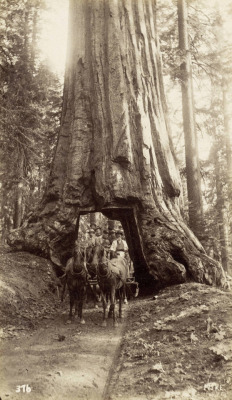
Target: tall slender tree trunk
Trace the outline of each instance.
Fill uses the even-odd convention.
[[[179,197],[181,189],[179,172],[176,166],[166,113],[158,40],[155,28],[155,2],[151,0],[110,0],[106,1],[84,0],[70,0],[69,45],[64,88],[64,98],[60,132],[47,189],[42,202],[37,210],[20,230],[13,231],[9,237],[9,244],[18,249],[25,249],[43,254],[60,266],[65,263],[77,238],[80,213],[101,212],[109,218],[121,221],[129,247],[130,256],[134,264],[136,277],[143,286],[168,285],[193,280],[210,284],[219,284],[223,278],[223,270],[219,264],[206,255],[200,243],[181,218]]]
[[[17,174],[17,184],[15,190],[15,200],[13,222],[13,228],[19,228],[22,222],[24,203],[23,205],[24,177],[24,152],[25,140],[19,128],[19,131],[14,133],[18,136],[20,144],[18,146]],[[27,1],[24,11],[24,26],[23,35],[22,58],[21,60],[23,65],[24,73],[22,76],[21,90],[20,97],[20,101],[22,109],[26,108],[28,103],[28,92],[29,94],[28,85],[30,84],[28,81],[28,75],[30,58],[29,45],[29,27],[30,23],[29,12],[30,6]],[[21,118],[25,118],[25,114],[22,113]]]
[[[229,106],[228,93],[227,86],[228,88],[228,83],[224,76],[222,79],[223,104],[224,126],[225,149],[226,149],[227,172],[227,182],[228,190],[229,212],[230,230],[232,234],[232,139],[231,141],[232,134],[231,111]]]
[[[219,84],[217,80],[216,84],[219,85],[219,88],[222,99],[222,110],[224,126],[223,137],[223,142],[226,158],[226,181],[227,189],[225,197],[225,205],[228,211],[226,219],[226,226],[229,226],[229,238],[227,242],[226,241],[227,248],[226,252],[232,256],[232,187],[232,142],[231,138],[232,132],[232,125],[230,108],[229,93],[229,87],[231,86],[230,77],[230,68],[228,64],[228,53],[229,49],[226,45],[226,41],[225,32],[224,32],[222,15],[220,3],[217,3],[217,24],[215,28],[217,43],[217,47],[218,57],[217,61],[219,65],[219,71],[220,77],[217,77],[221,84]],[[228,262],[226,267],[232,268],[232,264]]]
[[[232,139],[231,141],[232,133],[232,124],[229,104],[228,95],[228,90],[227,81],[224,76],[222,80],[223,102],[224,127],[224,134],[226,154],[227,168],[227,201],[228,214],[227,214],[229,218],[226,218],[226,223],[225,227],[228,227],[228,239],[225,244],[226,246],[227,270],[230,274],[232,271]]]
[[[93,226],[91,227],[95,226],[96,228],[97,222],[96,213],[90,213],[89,218],[89,222],[90,226]]]
[[[179,48],[181,53],[182,61],[180,68],[181,72],[182,105],[185,145],[186,170],[189,212],[189,225],[197,237],[201,240],[203,233],[203,210],[201,188],[201,182],[199,162],[197,136],[196,132],[195,115],[192,80],[191,55],[189,47],[188,32],[188,26],[187,17],[188,19],[187,5],[185,0],[178,0],[178,20],[179,42]]]
[[[217,218],[219,230],[220,240],[220,245],[221,259],[222,265],[225,271],[228,271],[229,263],[229,237],[228,233],[229,229],[228,222],[227,211],[225,203],[224,193],[222,181],[220,164],[218,152],[218,148],[215,146],[214,156],[215,168],[216,189],[217,199],[216,207],[217,211]]]
[[[32,69],[35,69],[36,63],[36,53],[37,45],[38,27],[38,11],[36,7],[36,5],[33,11],[32,24],[32,33],[31,48],[31,52],[30,50],[31,55],[30,60]]]

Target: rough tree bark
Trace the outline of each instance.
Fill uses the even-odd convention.
[[[223,182],[221,174],[221,169],[219,157],[219,150],[217,144],[215,144],[214,151],[214,168],[215,174],[216,192],[217,200],[216,204],[217,216],[217,221],[219,229],[220,250],[221,256],[221,260],[222,266],[226,272],[228,272],[229,266],[229,233],[228,235],[229,230],[228,215],[226,208],[225,199],[225,194],[223,188]]]
[[[201,181],[198,148],[198,143],[196,130],[194,102],[193,95],[192,72],[191,52],[189,48],[188,31],[188,24],[187,20],[188,16],[186,0],[177,0],[178,18],[179,48],[181,52],[182,62],[180,67],[181,73],[182,107],[185,144],[186,174],[187,178],[187,186],[189,210],[189,224],[195,235],[200,239],[204,238],[203,209],[201,187]]]
[[[228,96],[228,92],[227,87],[229,86],[224,74],[224,76],[222,79],[223,107],[224,125],[224,133],[226,153],[227,167],[227,183],[228,189],[229,211],[229,215],[230,229],[232,233],[232,145],[231,136],[232,126],[230,114],[230,110]],[[223,70],[222,68],[222,72],[223,74]]]
[[[48,257],[57,265],[62,265],[67,259],[77,236],[79,215],[83,213],[99,211],[110,218],[120,220],[124,229],[129,248],[130,255],[134,263],[136,277],[141,282],[165,285],[193,280],[210,284],[219,283],[223,277],[223,271],[220,265],[207,256],[198,240],[182,220],[179,202],[181,184],[173,153],[173,149],[169,134],[162,79],[162,74],[155,20],[155,2],[151,0],[110,0],[106,1],[86,0],[71,0],[70,5],[69,36],[69,46],[65,78],[63,111],[59,137],[47,189],[38,211],[30,217],[22,228],[10,234],[9,243],[16,248],[39,252]]]
[[[231,132],[232,128],[229,103],[230,79],[231,72],[230,67],[230,59],[228,49],[228,39],[225,33],[223,25],[223,18],[220,3],[217,3],[217,22],[215,29],[217,48],[219,71],[221,84],[222,104],[222,108],[224,127],[223,135],[226,160],[226,166],[227,200],[224,198],[225,205],[228,209],[228,213],[226,219],[226,223],[225,227],[222,226],[221,230],[226,229],[229,224],[229,229],[228,238],[225,242],[226,248],[224,258],[228,260],[222,264],[225,270],[225,263],[227,266],[227,270],[231,271],[230,253],[232,248],[232,175],[232,151]]]

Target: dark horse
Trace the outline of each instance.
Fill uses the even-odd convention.
[[[93,299],[95,308],[98,308],[97,304],[100,300],[100,289],[98,284],[96,284],[97,280],[97,260],[95,256],[94,258],[95,250],[95,245],[91,245],[86,248],[86,263],[87,269],[89,276],[87,290],[87,298],[89,297]]]
[[[94,253],[93,260],[97,265],[97,276],[102,298],[103,310],[103,321],[102,326],[106,326],[106,319],[107,297],[110,301],[110,308],[108,316],[109,318],[112,314],[114,326],[117,326],[117,320],[115,311],[116,297],[116,291],[119,299],[119,318],[123,317],[122,316],[122,302],[125,289],[126,281],[128,275],[128,271],[126,263],[123,258],[114,258],[110,260],[106,258],[106,252],[103,246],[96,244]]]
[[[69,259],[66,265],[64,277],[65,279],[63,287],[63,291],[61,300],[63,300],[64,293],[66,284],[67,284],[69,292],[70,300],[70,309],[69,316],[72,320],[72,309],[75,304],[75,309],[74,318],[77,313],[81,324],[85,324],[85,320],[84,320],[82,315],[83,305],[86,295],[87,275],[87,270],[85,266],[85,255],[84,251],[78,248],[75,248],[73,257]]]
[[[86,263],[88,271],[90,278],[91,279],[95,279],[97,274],[97,269],[96,258],[94,258],[95,249],[95,245],[89,245],[86,249]]]

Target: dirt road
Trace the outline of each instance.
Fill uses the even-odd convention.
[[[86,325],[80,325],[77,320],[71,324],[66,324],[67,313],[60,317],[52,317],[42,321],[39,327],[33,331],[14,330],[16,337],[12,339],[6,339],[2,342],[0,374],[1,378],[1,399],[20,400],[30,398],[34,400],[49,399],[59,400],[64,399],[72,400],[93,399],[102,399],[104,391],[106,391],[107,379],[120,343],[123,327],[120,323],[118,328],[113,328],[111,319],[107,328],[101,327],[101,311],[90,309],[85,311],[86,319]]]

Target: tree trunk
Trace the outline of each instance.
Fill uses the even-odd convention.
[[[96,213],[91,213],[89,216],[89,221],[90,227],[95,229],[97,225]]]
[[[215,163],[215,172],[216,186],[217,202],[216,206],[217,212],[217,217],[219,230],[220,244],[221,262],[223,267],[226,272],[228,272],[229,262],[229,247],[228,222],[227,213],[223,191],[222,179],[221,175],[221,171],[217,147],[215,147],[214,157]]]
[[[226,218],[226,228],[229,224],[229,230],[228,237],[227,246],[229,246],[229,251],[227,248],[225,258],[231,258],[229,254],[232,248],[232,180],[232,153],[231,130],[232,130],[231,119],[229,103],[230,103],[229,95],[230,79],[230,64],[228,56],[228,44],[226,35],[224,31],[223,24],[223,20],[220,3],[217,3],[217,23],[215,27],[215,31],[217,42],[217,52],[218,54],[217,61],[219,65],[219,69],[221,86],[222,106],[222,110],[224,126],[223,137],[226,159],[226,174],[227,194],[227,198],[228,199],[224,198],[224,203],[228,210],[228,214]],[[227,268],[232,269],[228,260],[226,262]],[[216,79],[216,85],[218,82]]]
[[[160,56],[154,21],[155,5],[153,0],[110,0],[106,2],[91,0],[71,0],[70,5],[69,36],[69,45],[65,78],[63,108],[60,132],[47,190],[38,211],[27,221],[22,229],[12,232],[9,238],[9,243],[18,249],[22,248],[49,256],[56,265],[63,265],[69,256],[77,235],[80,213],[101,212],[109,218],[121,221],[129,247],[130,256],[134,263],[136,278],[145,285],[166,285],[193,280],[210,284],[219,283],[223,277],[223,271],[220,265],[206,255],[200,243],[183,221],[180,213],[179,198],[181,187],[179,174],[176,166],[165,113],[163,108],[165,104]]]
[[[228,189],[229,211],[229,215],[230,229],[232,233],[232,145],[231,138],[232,130],[230,112],[229,104],[228,95],[227,89],[228,83],[224,76],[222,80],[223,103],[224,128],[225,146],[226,150],[227,172],[227,183]],[[223,66],[222,68],[222,74],[223,72]]]
[[[201,180],[199,163],[198,148],[195,119],[195,113],[193,95],[192,79],[191,54],[189,49],[188,36],[187,9],[186,0],[178,0],[178,20],[179,42],[179,47],[182,58],[182,62],[180,67],[181,73],[182,105],[183,121],[185,141],[186,172],[189,210],[189,223],[190,227],[199,239],[203,238],[203,210],[201,188]]]

